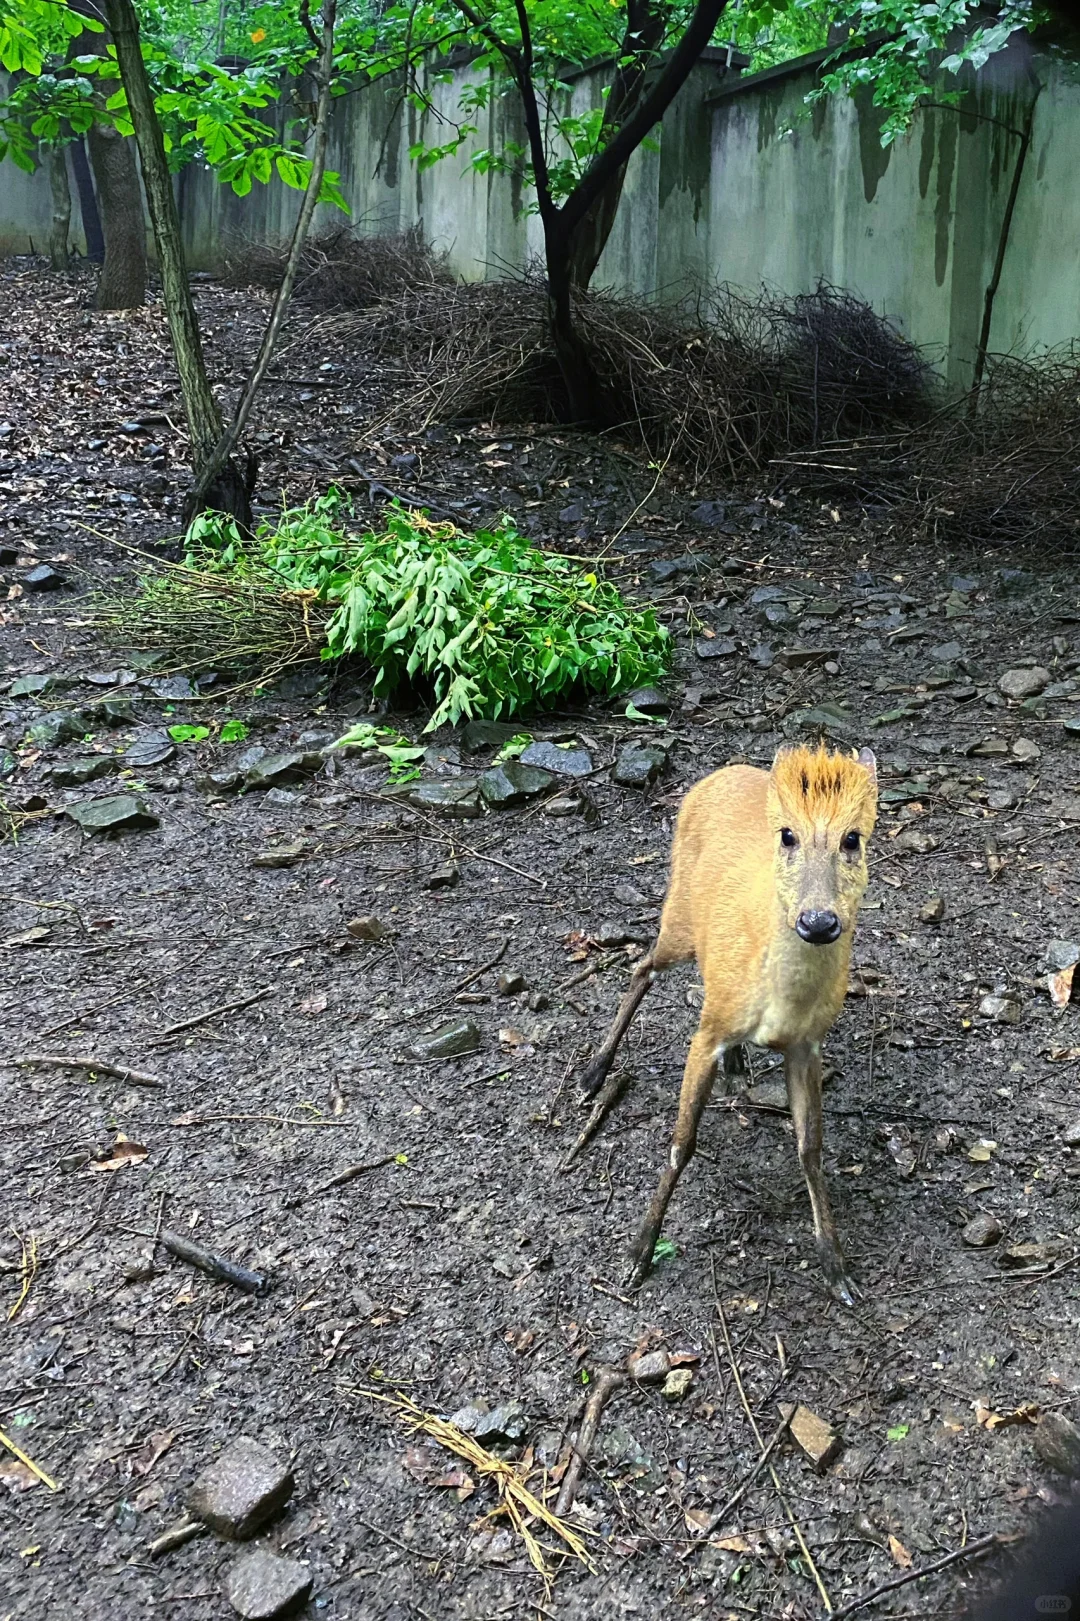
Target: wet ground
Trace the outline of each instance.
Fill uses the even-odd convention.
[[[381,485],[473,518],[513,509],[543,542],[606,558],[626,590],[656,604],[677,638],[664,725],[627,719],[621,702],[521,722],[537,738],[576,743],[590,755],[577,815],[548,814],[559,785],[524,806],[458,822],[384,797],[385,771],[361,759],[240,797],[205,785],[248,748],[311,751],[367,710],[364,680],[304,673],[264,696],[200,697],[91,638],[80,620],[88,590],[137,566],[115,542],[167,550],[177,522],[182,419],[160,307],[112,317],[88,309],[89,285],[11,260],[0,275],[0,465],[4,686],[36,674],[53,684],[0,700],[6,818],[0,996],[3,1024],[0,1429],[59,1489],[1,1451],[0,1615],[227,1617],[221,1582],[235,1551],[209,1534],[152,1558],[197,1472],[236,1435],[253,1435],[295,1469],[295,1495],[263,1541],[311,1566],[311,1613],[335,1617],[821,1616],[885,1582],[995,1532],[1014,1534],[1067,1486],[1034,1451],[1039,1414],[1078,1415],[1080,1015],[1047,994],[1047,948],[1080,939],[1080,615],[1073,567],[1008,556],[940,557],[860,507],[824,507],[791,491],[660,488],[632,449],[536,426],[472,423],[398,442],[362,443],[362,426],[394,383],[297,314],[259,421],[266,506],[343,481],[378,506]],[[829,1299],[813,1261],[807,1201],[771,1058],[757,1053],[748,1094],[714,1100],[665,1229],[675,1248],[636,1297],[625,1293],[626,1248],[663,1164],[698,991],[686,969],[650,993],[625,1050],[629,1096],[568,1172],[561,1165],[583,1119],[573,1081],[655,927],[673,821],[684,787],[732,758],[767,765],[779,741],[820,733],[877,750],[884,799],[848,1004],[828,1044],[827,1167],[837,1220],[864,1298],[853,1312]],[[595,1569],[555,1557],[546,1587],[478,1478],[462,1484],[371,1393],[403,1392],[429,1414],[521,1404],[499,1419],[540,1470],[553,1467],[597,1367],[661,1346],[694,1374],[683,1394],[630,1386],[609,1401],[575,1510]],[[214,377],[227,390],[254,349],[265,296],[198,285]],[[995,1565],[964,1560],[883,1596],[866,1615],[956,1615]],[[820,1473],[790,1441],[729,1505],[759,1456],[740,1389],[767,1443],[786,1403],[801,1403],[835,1432],[838,1450]],[[270,1278],[261,1298],[202,1274],[154,1243],[168,1228]],[[66,809],[126,789],[139,793],[158,825],[107,835],[84,833]],[[651,787],[619,787],[609,770],[625,742],[665,743],[668,766]],[[447,783],[490,763],[448,733],[437,738],[424,778]],[[160,744],[164,727],[230,718],[249,729],[245,741]],[[476,1026],[476,1051],[432,1058],[426,1038],[460,1019]],[[92,1058],[162,1084],[48,1062],[16,1066],[23,1056]],[[64,768],[91,754],[102,775],[65,787]],[[64,584],[35,592],[27,576],[44,563]],[[374,942],[347,927],[364,916],[386,928]],[[392,717],[412,737],[425,716]],[[452,860],[458,881],[431,887]]]

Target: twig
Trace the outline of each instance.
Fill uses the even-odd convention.
[[[159,1242],[169,1252],[215,1278],[231,1284],[246,1293],[263,1296],[270,1290],[270,1280],[266,1275],[244,1268],[169,1230],[162,1230]]]
[[[561,1169],[565,1171],[570,1167],[578,1155],[594,1137],[608,1115],[621,1099],[631,1084],[632,1076],[629,1070],[624,1069],[616,1072],[608,1078],[595,1100],[585,1125],[562,1163]]]
[[[148,1556],[152,1559],[157,1558],[182,1546],[204,1532],[206,1528],[201,1521],[192,1520],[179,1523],[168,1529],[148,1544],[147,1549]]]
[[[305,1199],[319,1195],[350,1182],[369,1172],[393,1163],[398,1156],[389,1154],[375,1161],[350,1165],[337,1173],[327,1181],[309,1192],[286,1200],[285,1205],[292,1206],[300,1203]]]
[[[555,1514],[561,1518],[568,1514],[574,1502],[583,1472],[594,1442],[603,1409],[610,1397],[628,1382],[629,1376],[625,1369],[607,1366],[599,1370],[586,1404],[576,1440],[572,1445],[572,1454],[564,1475],[555,1507]]]
[[[332,1119],[287,1117],[260,1113],[212,1113],[204,1115],[191,1114],[174,1117],[169,1123],[174,1127],[193,1127],[216,1123],[267,1123],[279,1125],[311,1128],[322,1127],[338,1129],[355,1129],[353,1122]]]
[[[717,1284],[714,1259],[710,1257],[713,1279],[714,1299],[733,1376],[743,1407],[760,1452],[764,1455],[765,1445],[747,1397],[733,1348]],[[770,1461],[767,1466],[778,1497],[817,1587],[827,1614],[833,1615],[833,1606],[800,1527],[789,1505],[774,1466]]]
[[[718,1529],[730,1515],[762,1471],[788,1430],[791,1418],[784,1418],[779,1425],[763,1451],[733,1495],[716,1516],[715,1524]]]
[[[472,971],[455,986],[450,994],[455,995],[465,990],[501,961],[509,944],[509,935],[503,938],[503,940],[498,950],[491,959]]]
[[[135,1084],[151,1088],[161,1088],[164,1084],[160,1078],[143,1072],[84,1055],[64,1055],[45,1053],[31,1053],[6,1059],[4,1063],[19,1067],[51,1066],[60,1068],[79,1069],[111,1076]]]
[[[183,1032],[219,1015],[243,1009],[264,998],[272,993],[273,987],[265,987],[244,998],[220,1005],[154,1033],[154,1039],[159,1040]]]
[[[54,1492],[60,1489],[57,1483],[24,1452],[0,1430],[0,1443],[4,1446],[45,1485]]]
[[[999,1534],[993,1533],[965,1546],[955,1550],[921,1567],[901,1573],[844,1605],[833,1613],[833,1621],[840,1621],[874,1602],[879,1598],[914,1581],[935,1573],[965,1558],[979,1556],[1005,1540]]]

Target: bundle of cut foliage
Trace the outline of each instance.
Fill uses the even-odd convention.
[[[443,287],[453,284],[444,258],[430,250],[419,227],[390,235],[360,236],[351,228],[340,227],[309,238],[304,246],[294,296],[318,310],[366,309],[384,299],[399,297],[405,289]],[[229,245],[225,262],[225,280],[236,286],[258,285],[275,292],[282,279],[289,250],[288,243],[257,243],[238,238]]]
[[[640,438],[654,455],[674,458],[700,476],[739,476],[758,470],[780,451],[919,420],[928,410],[931,372],[916,348],[859,300],[822,283],[815,292],[794,298],[747,297],[727,287],[662,306],[597,289],[577,295],[574,317],[609,406],[609,427]],[[473,285],[410,287],[350,322],[348,330],[375,353],[402,360],[413,384],[393,410],[393,421],[403,426],[457,419],[566,420],[570,408],[548,329],[546,291],[542,278],[531,273],[519,279]]]
[[[1032,358],[991,357],[978,392],[951,402],[927,422],[900,433],[868,438],[785,459],[785,475],[801,485],[890,504],[899,519],[948,545],[1021,547],[1037,554],[1076,555],[1080,552],[1080,514],[1076,495],[1080,461],[1080,345],[1073,344]]]
[[[616,588],[575,560],[539,551],[505,518],[492,530],[468,534],[414,511],[392,508],[383,531],[350,531],[348,502],[335,491],[304,507],[285,511],[275,525],[264,524],[253,542],[243,542],[231,521],[210,513],[191,527],[187,562],[142,582],[138,593],[99,600],[93,619],[113,645],[158,649],[171,666],[194,672],[211,667],[266,678],[303,659],[357,657],[375,672],[375,693],[390,696],[407,685],[430,696],[435,706],[427,730],[471,716],[496,717],[587,693],[611,694],[661,676],[670,658],[670,638],[651,610],[626,603]]]

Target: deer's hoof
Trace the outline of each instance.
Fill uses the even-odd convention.
[[[822,1270],[830,1291],[839,1302],[850,1308],[854,1308],[861,1297],[861,1290],[849,1273],[842,1254],[836,1247],[823,1245],[820,1250],[820,1258]]]

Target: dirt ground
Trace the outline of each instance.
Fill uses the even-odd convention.
[[[119,752],[176,721],[237,718],[271,751],[335,737],[368,708],[363,681],[301,678],[260,696],[190,698],[130,657],[95,645],[80,621],[86,591],[134,569],[119,543],[168,551],[177,526],[182,417],[160,305],[118,316],[89,309],[90,284],[21,259],[0,269],[0,528],[4,689],[26,673],[56,676],[51,691],[0,699],[7,837],[3,845],[0,1430],[58,1485],[54,1492],[0,1448],[0,1617],[230,1616],[220,1582],[236,1551],[208,1534],[155,1559],[148,1545],[182,1516],[186,1488],[227,1441],[250,1434],[293,1464],[297,1489],[263,1541],[311,1565],[311,1614],[344,1618],[811,1617],[991,1533],[1016,1533],[1067,1488],[1033,1450],[1037,1412],[1078,1413],[1077,1267],[1080,1254],[1080,1006],[1054,1011],[1045,985],[1048,942],[1080,938],[1080,738],[1080,617],[1074,567],[998,554],[948,559],[891,530],[886,512],[780,494],[662,485],[631,449],[537,426],[474,424],[360,443],[394,381],[297,312],[259,416],[266,507],[341,482],[378,506],[385,488],[474,518],[512,509],[541,541],[606,557],[624,588],[656,603],[676,635],[668,770],[651,789],[616,787],[607,768],[635,725],[617,703],[527,722],[535,737],[578,740],[591,753],[590,814],[552,818],[540,803],[459,823],[385,800],[381,770],[355,761],[286,789],[214,797],[199,781],[246,745],[184,744],[156,767],[126,765]],[[656,923],[674,814],[687,784],[733,758],[767,765],[779,741],[820,732],[877,750],[884,798],[850,998],[828,1045],[827,1166],[838,1223],[864,1298],[850,1311],[829,1299],[814,1262],[807,1199],[770,1057],[756,1053],[749,1095],[715,1098],[665,1229],[675,1248],[636,1297],[624,1293],[625,1252],[662,1167],[698,993],[686,970],[652,990],[626,1047],[630,1094],[568,1173],[560,1165],[583,1120],[573,1081]],[[517,1444],[554,1467],[591,1375],[643,1342],[680,1353],[694,1380],[677,1401],[641,1385],[612,1397],[577,1504],[595,1568],[555,1557],[548,1588],[499,1518],[491,1486],[439,1486],[453,1461],[423,1445],[371,1393],[403,1392],[430,1414],[520,1402]],[[239,379],[256,341],[266,296],[198,283],[211,367],[223,391]],[[997,1553],[896,1588],[860,1614],[951,1617],[991,1580]],[[802,1403],[837,1432],[841,1449],[821,1474],[788,1442],[725,1513],[759,1456],[738,1386],[768,1442],[785,1403]],[[130,717],[91,710],[91,744],[115,769],[79,788],[51,776],[89,745],[28,740],[35,720],[110,698],[131,701]],[[108,838],[83,834],[64,807],[138,783],[161,825]],[[163,1225],[271,1278],[265,1297],[242,1294],[154,1246]],[[413,1055],[427,1033],[465,1016],[480,1029],[478,1052],[442,1061]],[[25,1054],[85,1056],[159,1077],[158,1089],[98,1071],[12,1063]],[[998,690],[1003,672],[1039,666],[1051,681],[1027,706]],[[460,774],[460,741],[437,738],[425,775]],[[47,594],[20,587],[33,563],[51,563],[66,584]],[[664,580],[651,565],[691,552],[699,566]],[[388,926],[375,944],[346,931],[363,914]],[[288,866],[257,865],[260,853],[297,843]],[[428,881],[453,856],[461,879],[437,890]],[[526,989],[500,995],[498,974],[520,973]],[[977,1216],[984,1221],[985,1248],[961,1238]],[[413,737],[423,714],[393,717]]]

